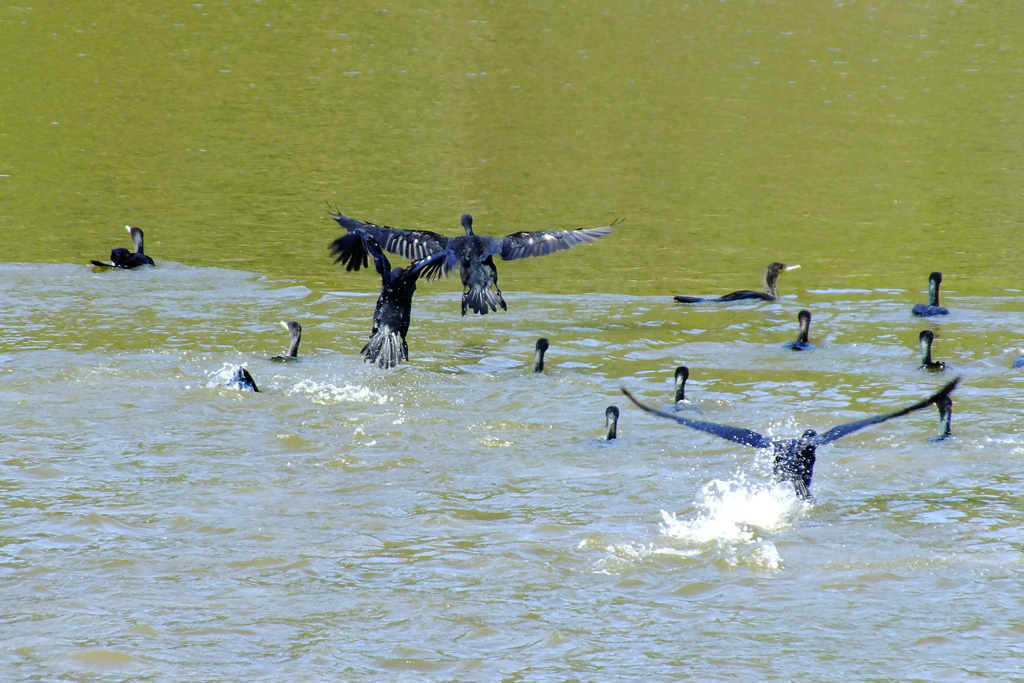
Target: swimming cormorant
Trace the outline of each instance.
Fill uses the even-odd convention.
[[[239,366],[235,370],[227,385],[234,388],[245,391],[249,391],[259,393],[257,386],[249,372],[243,367]]]
[[[451,237],[428,231],[399,229],[362,222],[335,211],[333,218],[348,230],[363,230],[375,239],[385,251],[398,254],[410,259],[423,259],[435,253],[447,251],[452,254],[443,261],[442,274],[447,275],[452,268],[459,264],[464,291],[461,306],[462,314],[470,307],[477,314],[486,314],[500,307],[507,311],[507,306],[497,285],[498,275],[492,258],[499,255],[505,261],[534,256],[541,256],[567,249],[581,243],[590,243],[608,234],[614,226],[569,230],[518,232],[503,237],[476,235],[473,231],[471,215],[466,214],[460,219],[466,235]]]
[[[430,279],[438,277],[443,269],[445,260],[451,256],[450,250],[436,252],[403,268],[392,269],[388,260],[374,237],[364,230],[356,229],[337,239],[330,245],[331,253],[337,256],[335,262],[346,264],[346,270],[356,270],[367,265],[367,256],[372,254],[376,269],[382,280],[382,289],[375,308],[373,326],[370,339],[361,351],[366,360],[383,368],[393,367],[409,359],[406,338],[410,322],[412,300],[418,278],[423,275]]]
[[[1014,364],[1014,368],[1024,368],[1024,356],[1021,356],[1016,359],[1015,360]]]
[[[298,360],[297,353],[301,337],[301,325],[295,321],[281,321],[281,325],[289,332],[291,339],[290,346],[287,355],[283,356],[273,356],[270,360],[276,362],[285,362]]]
[[[811,320],[811,313],[807,310],[802,310],[798,313],[799,327],[799,334],[797,339],[783,345],[783,347],[794,351],[812,350],[815,346],[808,342],[809,327]]]
[[[945,363],[942,361],[933,361],[931,353],[931,349],[934,338],[933,332],[929,330],[922,330],[919,336],[919,340],[922,356],[921,364],[918,368],[934,372],[941,372],[945,370]]]
[[[949,310],[939,305],[939,292],[942,279],[942,272],[932,272],[929,276],[929,305],[916,304],[911,311],[914,316],[925,317],[943,315],[949,315]]]
[[[936,442],[944,440],[952,435],[951,430],[951,419],[953,406],[953,402],[950,396],[946,395],[936,400],[936,404],[939,414],[939,429],[937,434],[929,438],[929,441]]]
[[[106,263],[94,260],[89,263],[98,268],[108,268],[113,267],[125,269],[132,269],[144,265],[155,265],[154,261],[148,256],[144,254],[143,245],[144,236],[141,228],[125,225],[126,229],[130,234],[135,246],[134,254],[124,247],[119,247],[112,250],[110,255],[111,263]]]
[[[799,265],[787,266],[781,263],[776,262],[769,265],[766,269],[764,279],[767,293],[748,290],[737,291],[729,294],[714,298],[708,298],[680,295],[674,296],[675,302],[684,303],[727,302],[743,300],[754,300],[777,301],[779,296],[776,286],[777,279],[780,274],[799,268]]]
[[[820,435],[814,430],[807,429],[800,438],[792,439],[778,439],[767,437],[751,430],[692,419],[673,413],[660,410],[641,403],[625,387],[621,390],[632,402],[645,411],[680,423],[686,426],[744,445],[760,449],[773,448],[773,477],[776,482],[791,481],[798,497],[808,498],[816,455],[816,447],[827,444],[870,425],[880,423],[924,408],[949,395],[961,379],[957,377],[932,396],[895,412],[871,417],[837,426]]]
[[[611,441],[617,439],[617,424],[620,414],[619,409],[613,405],[607,407],[605,412],[606,422],[606,440]]]
[[[692,404],[685,396],[685,386],[690,374],[687,366],[680,366],[675,369],[674,378],[674,397],[673,404],[667,408],[674,411],[685,410],[699,413],[703,413],[702,409]]]
[[[544,369],[544,356],[549,347],[549,340],[546,338],[540,338],[536,341],[535,348],[535,360],[533,370],[536,373],[543,373]]]

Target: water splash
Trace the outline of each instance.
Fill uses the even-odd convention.
[[[289,395],[304,394],[310,396],[312,403],[320,405],[332,405],[345,402],[368,403],[380,405],[386,404],[389,400],[388,396],[375,391],[366,386],[346,384],[340,386],[326,382],[318,382],[306,379],[299,382],[285,392]]]

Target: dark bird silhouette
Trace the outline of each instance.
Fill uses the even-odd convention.
[[[953,405],[952,399],[948,394],[936,400],[939,416],[939,429],[936,435],[929,438],[929,441],[938,442],[946,439],[952,436],[951,427],[951,421]]]
[[[1014,368],[1024,368],[1024,356],[1021,356],[1016,359],[1015,360],[1014,364]]]
[[[244,367],[238,366],[226,385],[244,391],[249,391],[259,393],[257,386],[249,372]]]
[[[674,395],[673,404],[668,408],[673,411],[686,410],[700,413],[704,413],[699,407],[692,405],[685,395],[686,382],[688,381],[690,373],[688,367],[684,366],[680,366],[676,368],[674,375]]]
[[[301,325],[295,321],[281,321],[281,325],[290,333],[291,341],[287,355],[283,356],[273,356],[270,360],[274,362],[286,362],[298,360],[297,353],[301,338]]]
[[[798,497],[808,498],[816,455],[816,448],[848,435],[870,425],[880,423],[925,408],[949,395],[961,379],[957,377],[931,396],[910,406],[894,412],[871,417],[837,426],[820,435],[814,430],[808,429],[797,439],[777,439],[768,437],[747,429],[691,419],[678,414],[660,410],[641,403],[626,389],[622,388],[623,393],[636,405],[644,411],[672,420],[689,427],[744,445],[760,449],[772,448],[773,452],[773,479],[778,482],[791,481]]]
[[[605,412],[606,424],[606,440],[611,441],[617,439],[617,425],[620,414],[618,407],[613,405],[607,407]]]
[[[331,253],[337,256],[335,262],[345,264],[348,271],[357,270],[368,265],[368,256],[372,255],[376,269],[382,280],[382,289],[375,308],[373,326],[369,342],[360,350],[366,360],[383,368],[391,368],[409,359],[406,338],[410,322],[412,300],[418,278],[423,275],[430,279],[438,277],[443,270],[445,260],[451,257],[450,250],[439,251],[413,263],[408,267],[391,269],[391,265],[374,237],[364,230],[356,229],[337,239],[330,245]]]
[[[922,358],[921,364],[918,368],[934,372],[941,372],[945,370],[946,366],[943,361],[933,361],[931,349],[934,339],[934,335],[932,331],[928,330],[923,330],[919,336],[919,341],[921,350]]]
[[[800,268],[799,265],[788,266],[777,262],[769,265],[766,269],[764,277],[766,292],[760,292],[749,290],[743,290],[713,298],[708,298],[680,295],[674,297],[675,301],[682,303],[699,303],[726,302],[746,300],[754,300],[777,301],[779,296],[776,284],[779,274]]]
[[[801,310],[798,315],[799,327],[799,334],[796,340],[784,344],[783,347],[794,351],[799,351],[810,350],[815,348],[813,344],[809,343],[808,339],[811,316],[810,312],[806,310]]]
[[[135,250],[134,254],[124,247],[119,247],[112,250],[110,256],[110,263],[93,260],[89,263],[98,268],[108,268],[113,267],[125,269],[132,269],[144,265],[155,265],[154,261],[144,253],[143,245],[144,239],[143,231],[139,228],[131,226],[125,226],[134,242]]]
[[[466,214],[460,219],[466,235],[450,237],[423,230],[405,230],[365,223],[336,212],[332,215],[337,222],[348,230],[362,230],[375,239],[384,250],[413,260],[422,259],[439,252],[449,252],[441,271],[445,275],[458,264],[464,290],[462,300],[462,315],[470,307],[474,313],[485,314],[500,307],[507,311],[507,306],[497,285],[498,275],[492,257],[499,256],[505,261],[534,256],[541,256],[567,249],[582,243],[590,243],[608,234],[615,225],[574,230],[519,232],[502,237],[477,235],[473,231],[471,215]]]
[[[926,317],[942,315],[949,315],[949,310],[939,305],[939,292],[942,279],[942,272],[932,272],[929,276],[929,305],[917,304],[912,309],[913,316]]]
[[[546,338],[540,338],[536,341],[535,348],[535,358],[533,372],[538,373],[543,373],[544,369],[544,356],[549,347],[549,340]]]

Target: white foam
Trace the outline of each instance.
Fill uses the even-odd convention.
[[[346,384],[339,386],[326,382],[322,383],[307,379],[299,382],[285,392],[289,395],[302,394],[310,396],[312,403],[320,405],[330,405],[347,402],[368,403],[382,405],[388,402],[388,397],[365,386]]]
[[[789,525],[804,506],[794,495],[791,487],[786,485],[752,486],[744,482],[715,480],[703,487],[697,502],[698,511],[688,519],[680,519],[675,514],[662,510],[663,521],[660,526],[662,534],[696,544],[734,544],[761,543],[760,533],[780,530]]]

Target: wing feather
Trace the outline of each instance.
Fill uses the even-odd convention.
[[[894,412],[867,418],[835,427],[821,434],[816,437],[816,445],[822,445],[829,443],[870,425],[879,423],[925,408],[951,393],[957,386],[961,378],[956,377],[935,394],[910,406]]]
[[[350,231],[361,230],[374,238],[383,250],[400,255],[411,260],[420,260],[436,252],[447,248],[449,237],[428,231],[399,229],[367,223],[344,215],[336,211],[332,216],[340,225]]]
[[[665,411],[643,404],[632,395],[628,390],[623,387],[622,391],[636,406],[649,413],[672,420],[684,425],[740,444],[758,448],[770,448],[773,444],[771,439],[751,430],[704,421],[693,420],[678,414]]]
[[[497,238],[501,246],[500,253],[503,260],[511,260],[535,256],[541,256],[568,249],[582,243],[591,243],[610,233],[615,224],[609,226],[571,230],[520,232],[514,233],[501,238]]]

